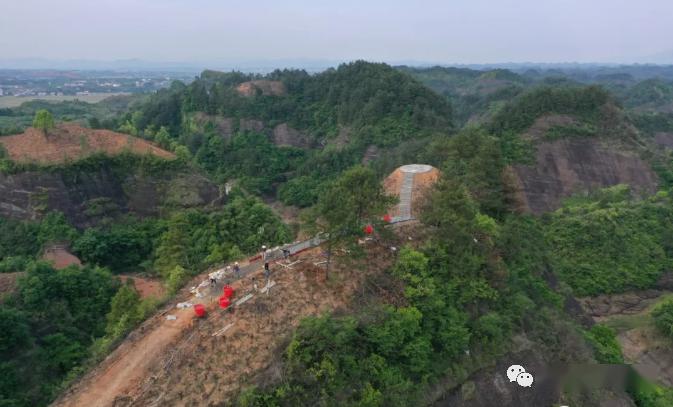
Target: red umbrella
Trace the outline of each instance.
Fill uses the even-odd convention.
[[[387,223],[390,223],[392,221],[392,217],[388,214],[385,214],[383,217],[383,221]]]
[[[194,305],[194,310],[197,317],[204,317],[206,313],[205,306],[202,304],[198,304]]]
[[[374,229],[372,225],[370,224],[369,224],[364,227],[364,233],[369,235],[373,233]]]
[[[225,285],[223,288],[223,295],[228,298],[232,297],[234,293],[234,289],[230,286],[229,285]]]
[[[228,308],[230,304],[230,299],[225,296],[223,296],[219,298],[219,303],[220,307],[224,309]]]

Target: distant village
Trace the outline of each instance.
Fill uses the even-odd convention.
[[[71,71],[48,71],[44,72],[29,70],[0,70],[0,96],[32,97],[39,96],[83,96],[95,93],[143,93],[155,91],[161,88],[167,87],[175,80],[190,81],[194,76],[189,74],[147,73],[132,72],[126,73],[111,73],[107,75],[103,72]]]

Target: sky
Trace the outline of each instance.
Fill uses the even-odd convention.
[[[426,0],[358,0],[321,1],[317,0],[58,0],[0,0],[0,59],[43,58],[47,59],[118,60],[128,59],[203,64],[231,61],[348,61],[358,59],[396,63],[414,63],[469,64],[515,62],[596,62],[600,63],[673,62],[673,0]]]

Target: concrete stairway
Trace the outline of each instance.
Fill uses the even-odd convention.
[[[392,218],[392,223],[400,222],[412,219],[411,209],[412,199],[413,184],[415,173],[411,172],[404,172],[404,176],[402,184],[400,191],[400,201],[398,206],[399,210],[399,215]]]

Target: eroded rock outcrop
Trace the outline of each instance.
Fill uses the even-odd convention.
[[[673,150],[673,133],[669,133],[662,132],[655,134],[654,140],[655,144],[661,147],[662,147]]]
[[[272,137],[274,144],[281,146],[289,146],[303,148],[308,148],[312,146],[311,140],[309,136],[291,127],[286,123],[283,123],[276,126],[273,130]]]
[[[591,191],[619,184],[629,184],[634,192],[644,194],[651,194],[656,191],[658,179],[651,166],[634,152],[620,149],[598,138],[583,138],[571,139],[567,138],[553,141],[542,142],[536,145],[535,163],[531,165],[514,165],[513,169],[519,188],[516,201],[521,202],[523,209],[537,214],[557,209],[561,204],[562,200],[574,194]]]
[[[0,216],[26,220],[39,218],[49,211],[62,211],[71,223],[80,227],[90,226],[104,217],[112,217],[124,213],[131,213],[140,216],[157,216],[165,209],[203,206],[217,202],[220,195],[218,187],[206,178],[194,173],[179,174],[147,175],[138,173],[121,178],[110,169],[103,166],[96,171],[79,172],[75,175],[62,172],[29,171],[10,175],[0,174]]]
[[[265,131],[265,125],[263,121],[252,119],[240,119],[239,123],[239,127],[241,131],[250,131],[261,132]]]
[[[287,92],[284,84],[280,81],[262,80],[254,80],[252,81],[244,82],[237,86],[236,90],[240,95],[248,97],[257,95],[274,96],[282,96]]]

